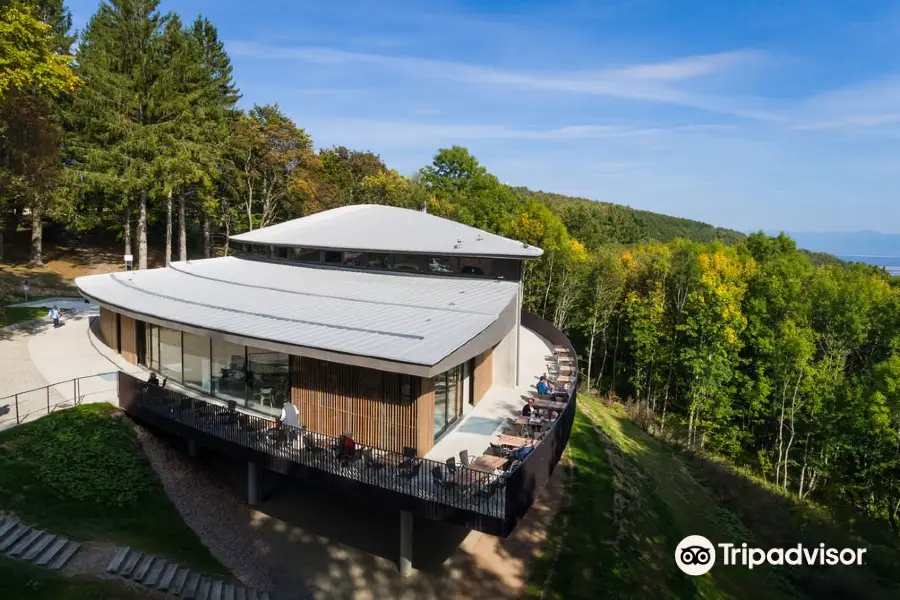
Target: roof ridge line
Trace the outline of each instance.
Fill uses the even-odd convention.
[[[373,305],[391,306],[418,309],[444,311],[456,313],[470,314],[488,316],[493,316],[495,313],[482,311],[429,306],[371,300],[364,300],[329,294],[319,294],[245,283],[227,281],[210,276],[191,272],[173,265],[177,263],[172,263],[167,267],[174,271],[188,276],[226,284],[255,289],[272,291],[289,294],[321,298],[326,298]],[[303,268],[315,268],[302,265],[292,265]],[[235,257],[230,257],[240,260]]]
[[[353,331],[406,339],[425,340],[424,336],[404,333],[399,333],[363,328],[331,324],[301,319],[295,319],[252,312],[191,301],[162,294],[148,290],[122,280],[121,273],[110,273],[112,280],[127,288],[133,289],[152,296],[172,301],[195,306],[245,315],[250,315],[262,318],[293,323],[298,323],[347,331]]]

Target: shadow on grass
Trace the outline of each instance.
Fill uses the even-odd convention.
[[[767,489],[754,480],[726,465],[694,453],[683,451],[679,454],[698,481],[713,491],[720,505],[735,514],[753,534],[755,539],[764,547],[795,547],[798,543],[811,548],[823,543],[826,547],[841,548],[867,548],[864,566],[844,566],[786,567],[778,569],[789,582],[811,598],[826,600],[841,600],[851,598],[886,600],[900,598],[900,554],[897,547],[897,541],[881,535],[871,541],[854,534],[842,525],[831,520],[825,511]]]
[[[823,510],[773,491],[727,464],[669,445],[650,436],[624,415],[594,402],[590,407],[605,423],[618,444],[634,455],[657,480],[659,491],[673,510],[684,534],[702,534],[714,542],[746,543],[762,548],[790,548],[801,544],[808,548],[818,548],[820,544],[835,548],[867,548],[865,564],[861,566],[767,566],[750,571],[742,567],[715,568],[710,574],[733,590],[736,584],[762,595],[763,586],[769,586],[768,598],[774,592],[820,600],[859,599],[884,600],[900,598],[900,555],[895,544],[884,543],[888,538],[880,535],[875,543],[857,536],[845,526],[832,520]],[[726,572],[729,579],[719,579]]]

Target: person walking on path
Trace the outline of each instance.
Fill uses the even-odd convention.
[[[54,329],[59,327],[60,312],[55,304],[50,310],[49,315],[53,322]]]

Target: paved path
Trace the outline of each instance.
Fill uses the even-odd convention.
[[[91,318],[98,315],[97,307],[85,305],[82,310],[64,315],[63,325],[55,330],[48,318],[41,319],[0,329],[0,399],[18,393],[19,422],[29,420],[47,413],[47,406],[71,406],[76,396],[80,402],[104,402],[117,403],[115,377],[106,374],[123,368],[129,371],[139,371],[135,367],[124,362],[95,338],[90,327]],[[0,400],[0,429],[16,423],[15,399]],[[76,378],[81,378],[76,385],[70,381]],[[41,389],[50,384],[50,389]]]

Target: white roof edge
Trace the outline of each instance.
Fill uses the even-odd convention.
[[[259,229],[229,236],[234,242],[286,247],[302,247],[335,251],[372,252],[529,260],[538,258],[544,254],[542,249],[445,218],[410,209],[384,205],[360,204],[340,207],[272,225]]]

